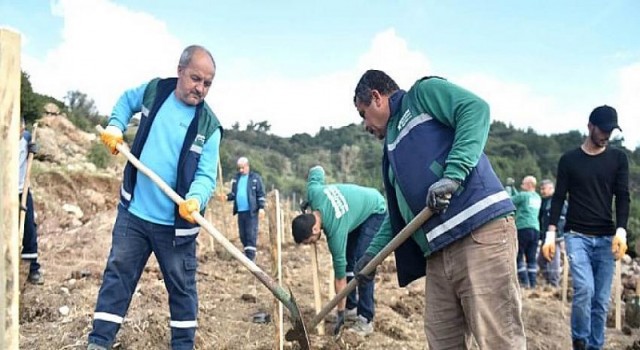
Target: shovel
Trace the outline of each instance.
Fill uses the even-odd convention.
[[[406,225],[379,253],[362,269],[360,273],[365,275],[369,274],[392,252],[396,249],[420,227],[432,216],[432,212],[428,207],[425,208]],[[357,278],[353,278],[342,291],[341,291],[330,301],[323,308],[307,325],[312,329],[317,326],[336,305],[344,298],[355,289],[358,283]],[[306,335],[306,330],[303,323],[300,328],[297,324],[285,334],[285,339],[290,341],[297,339]]]
[[[303,350],[308,350],[310,347],[308,336],[300,311],[291,290],[287,291],[278,284],[267,274],[241,252],[231,243],[201,215],[198,211],[193,211],[192,216],[196,222],[201,226],[219,242],[234,258],[238,260],[259,280],[269,289],[272,293],[291,313],[291,321],[297,331],[296,336],[286,339],[290,341],[297,341]],[[129,150],[127,146],[123,144],[117,144],[116,149],[127,158],[129,162],[133,165],[141,172],[147,176],[168,196],[177,204],[185,201],[156,174],[139,161]],[[99,124],[95,127],[100,134],[105,131]]]

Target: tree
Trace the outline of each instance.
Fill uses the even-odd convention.
[[[269,132],[271,128],[271,126],[268,122],[268,121],[255,122],[254,123],[252,119],[247,125],[245,130],[248,131],[255,131],[261,133],[265,133],[265,134]]]
[[[103,122],[106,117],[101,117],[98,112],[93,99],[89,98],[86,94],[76,90],[72,91],[69,91],[65,97],[65,100],[67,108],[67,113],[69,120],[79,128],[89,132],[92,132],[94,126]]]
[[[52,97],[34,92],[30,80],[29,74],[22,70],[21,75],[21,92],[20,99],[21,117],[24,118],[27,124],[31,124],[40,118],[42,112],[46,103],[53,103],[61,109],[64,107],[64,103]]]
[[[23,71],[21,73],[21,85],[20,106],[21,116],[26,122],[30,124],[40,117],[40,113],[43,106],[39,105],[37,96],[34,94],[31,83],[29,79],[29,75]]]

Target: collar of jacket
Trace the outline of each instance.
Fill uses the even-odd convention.
[[[390,115],[391,116],[395,115],[401,107],[401,103],[403,98],[406,93],[406,91],[400,89],[396,91],[389,97],[389,101]]]

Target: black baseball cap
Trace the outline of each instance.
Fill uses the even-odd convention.
[[[601,130],[608,133],[612,132],[616,128],[622,131],[618,123],[617,111],[612,107],[605,105],[595,108],[591,113],[589,118],[589,122],[597,127]]]

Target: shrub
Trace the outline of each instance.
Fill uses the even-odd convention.
[[[113,158],[105,146],[100,143],[93,143],[87,155],[88,160],[94,164],[98,168],[104,169],[110,165]]]

